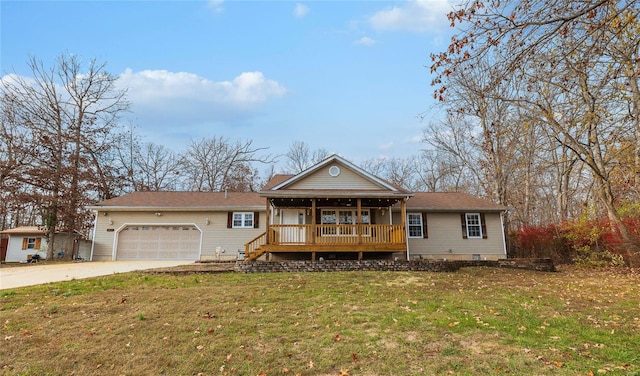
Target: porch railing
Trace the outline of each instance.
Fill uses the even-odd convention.
[[[273,245],[293,245],[298,244],[313,245],[317,244],[326,245],[360,245],[401,244],[405,242],[406,238],[402,225],[377,225],[379,224],[341,225],[321,224],[319,225],[271,225],[268,244]]]

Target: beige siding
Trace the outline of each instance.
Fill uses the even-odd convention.
[[[160,225],[187,224],[196,226],[202,233],[202,240],[201,259],[210,259],[214,258],[227,259],[235,259],[240,251],[245,249],[243,245],[265,231],[266,217],[266,212],[259,213],[259,228],[243,229],[227,229],[227,211],[218,212],[162,212],[162,216],[157,216],[152,212],[108,212],[107,216],[99,213],[96,224],[93,247],[93,255],[92,260],[96,261],[113,260],[114,244],[118,232],[127,225]],[[110,218],[113,224],[108,224]]]
[[[322,168],[299,181],[286,188],[289,189],[350,189],[379,190],[383,188],[374,183],[357,174],[351,170],[344,166],[336,163],[337,164],[331,164]],[[337,176],[331,176],[329,173],[329,168],[335,165],[340,167],[341,173]]]
[[[493,260],[506,257],[504,250],[504,241],[499,213],[485,213],[485,217],[487,232],[487,239],[463,239],[460,218],[460,213],[427,213],[427,224],[428,238],[408,238],[409,253],[411,258],[417,257],[439,259],[472,259],[474,254],[483,259]],[[400,223],[400,215],[394,212],[394,223]],[[408,213],[416,212],[408,209]]]

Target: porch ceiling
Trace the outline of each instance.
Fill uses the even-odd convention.
[[[316,198],[316,207],[357,207],[357,198],[335,197],[329,197],[327,198]],[[271,198],[270,201],[275,207],[312,207],[312,198],[286,197],[279,197],[277,198]],[[397,197],[387,198],[376,197],[374,198],[361,198],[361,207],[388,207],[394,205],[402,199]]]

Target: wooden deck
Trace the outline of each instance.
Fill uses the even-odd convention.
[[[324,224],[320,225],[270,225],[269,231],[260,235],[245,245],[245,257],[253,261],[266,252],[276,253],[319,252],[325,251],[336,252],[394,252],[406,250],[406,235],[403,225],[331,225]]]

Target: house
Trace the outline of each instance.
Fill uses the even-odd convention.
[[[506,257],[502,217],[505,207],[462,193],[438,193],[410,192],[367,172],[338,155],[333,155],[297,175],[277,175],[259,192],[136,192],[101,202],[91,208],[96,213],[91,260],[140,260],[155,259],[232,260],[245,258],[250,260],[307,259],[414,259],[419,258],[448,259],[496,259]]]
[[[11,229],[0,231],[1,235],[6,237],[6,253],[3,261],[8,262],[27,262],[32,256],[37,254],[42,259],[46,258],[48,245],[47,230],[42,227],[34,226],[22,226]],[[54,255],[61,253],[71,252],[73,248],[78,246],[78,239],[79,235],[76,233],[71,234],[64,232],[57,232],[54,241]]]

